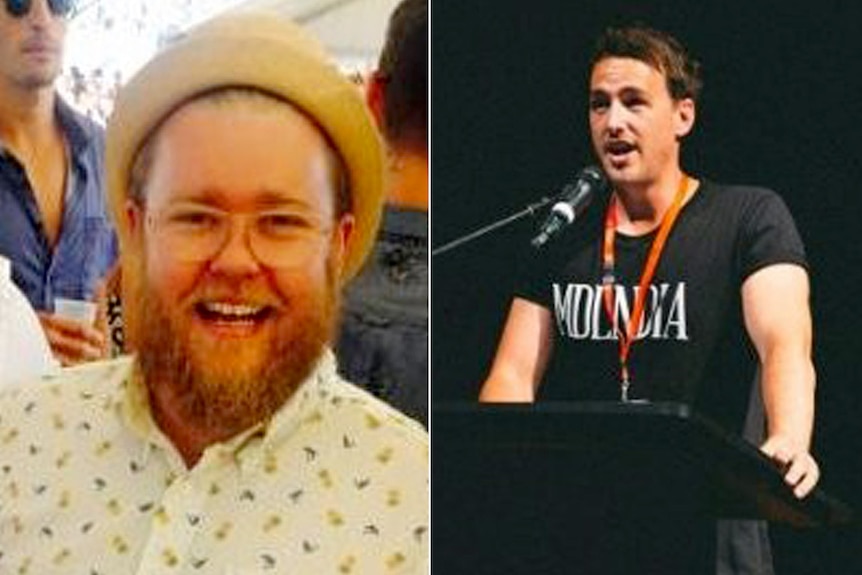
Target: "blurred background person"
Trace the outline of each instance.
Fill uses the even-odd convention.
[[[65,365],[101,358],[105,353],[105,337],[90,318],[82,319],[54,313],[57,298],[76,301],[96,299],[97,286],[117,257],[116,237],[106,214],[102,175],[104,137],[101,128],[74,110],[55,91],[55,81],[60,73],[68,18],[74,9],[74,0],[7,0],[0,12],[0,203],[5,223],[0,229],[0,252],[11,260],[12,278],[36,310],[54,354]]]
[[[376,246],[366,266],[346,290],[343,321],[336,348],[342,375],[428,426],[428,255],[427,251],[428,169],[427,125],[428,101],[428,0],[403,0],[390,17],[386,38],[377,69],[368,80],[367,101],[388,146],[389,175],[387,201]]]

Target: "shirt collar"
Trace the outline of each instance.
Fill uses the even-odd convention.
[[[268,421],[261,422],[227,440],[208,447],[200,461],[211,460],[213,452],[219,459],[226,458],[258,461],[261,449],[266,453],[294,431],[298,425],[311,419],[320,417],[320,412],[313,409],[314,404],[327,397],[326,383],[337,377],[334,354],[326,348],[309,376],[302,382],[291,396]],[[120,406],[122,418],[129,429],[147,443],[168,453],[172,467],[186,469],[176,449],[155,422],[150,411],[148,392],[136,360],[124,383]]]
[[[76,111],[58,94],[55,100],[55,110],[59,121],[62,127],[73,157],[78,158],[91,146],[95,137],[94,128],[90,121]]]
[[[79,162],[88,148],[92,146],[97,138],[98,129],[92,122],[71,107],[58,93],[55,98],[55,112],[66,139],[73,161]],[[9,152],[4,142],[0,138],[0,158],[4,158]]]

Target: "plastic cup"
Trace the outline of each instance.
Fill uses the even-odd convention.
[[[64,298],[55,298],[54,302],[55,306],[55,314],[64,318],[76,320],[92,326],[95,322],[97,311],[97,305],[93,302],[89,301]]]

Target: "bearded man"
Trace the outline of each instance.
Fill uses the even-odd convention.
[[[358,270],[372,245],[381,212],[383,159],[379,137],[356,89],[329,63],[321,48],[292,23],[265,14],[236,13],[205,23],[153,59],[121,92],[107,132],[107,179],[121,240],[126,326],[136,355],[69,370],[40,384],[10,388],[0,396],[0,460],[4,461],[0,490],[0,567],[42,573],[205,573],[262,572],[427,573],[427,436],[420,426],[338,377],[328,345],[335,327],[342,284]]]

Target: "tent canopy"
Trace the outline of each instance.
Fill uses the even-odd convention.
[[[238,5],[243,8],[256,8],[272,10],[289,17],[301,24],[317,36],[336,58],[343,67],[353,70],[366,71],[373,68],[383,43],[389,16],[400,0],[246,0]]]

